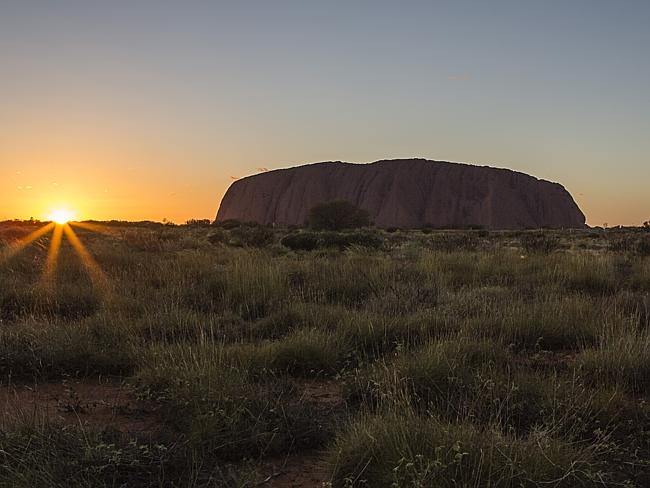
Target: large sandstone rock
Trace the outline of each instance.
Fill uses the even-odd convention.
[[[585,226],[585,217],[567,191],[559,184],[538,179],[512,170],[419,159],[383,160],[368,164],[355,164],[340,162],[325,162],[271,171],[240,179],[234,182],[225,194],[217,214],[217,220],[234,219],[280,225],[303,224],[310,208],[318,203],[336,200],[347,200],[368,211],[377,226],[418,227],[426,225],[437,227],[454,227],[481,226],[492,229],[547,228],[579,228]]]

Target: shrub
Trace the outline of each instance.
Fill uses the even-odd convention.
[[[286,236],[281,240],[281,244],[293,250],[301,250],[310,251],[321,248],[337,248],[341,250],[355,246],[376,249],[380,248],[384,240],[375,233],[371,232],[322,232],[318,233],[308,232],[301,232],[296,234],[290,234]]]
[[[307,219],[307,224],[312,228],[318,230],[338,230],[363,227],[371,225],[368,211],[358,208],[350,202],[342,200],[322,203],[316,205],[310,209]]]
[[[222,229],[217,229],[217,231],[210,233],[207,238],[210,243],[215,245],[224,244],[228,244],[230,237],[228,232]]]
[[[235,219],[225,219],[227,220],[216,221],[216,219],[213,223],[214,227],[221,228],[225,230],[230,230],[241,226],[242,224],[239,220]]]
[[[477,249],[479,243],[476,237],[473,233],[465,232],[457,232],[452,233],[446,232],[441,232],[424,242],[424,246],[428,249],[452,253],[462,250],[473,251]],[[423,232],[423,233],[430,234],[430,232]]]
[[[526,253],[533,254],[537,253],[542,254],[548,254],[561,248],[561,244],[557,238],[542,232],[536,232],[532,233],[526,233],[522,235],[521,240],[522,247]]]
[[[266,247],[273,243],[274,239],[274,234],[271,228],[263,226],[239,226],[230,231],[231,238],[229,244],[238,247]]]
[[[186,226],[201,227],[206,227],[211,225],[211,221],[208,219],[188,219],[185,224]]]
[[[267,227],[258,225],[239,225],[226,230],[226,227],[219,227],[207,237],[209,242],[215,245],[222,244],[228,245],[234,247],[250,247],[259,248],[266,247],[272,244],[275,238],[273,230]]]
[[[321,234],[320,239],[322,247],[345,249],[353,246],[357,246],[376,249],[382,246],[383,241],[377,234],[370,232],[356,232],[344,233],[329,232]]]
[[[280,242],[284,246],[294,251],[298,250],[311,251],[317,249],[319,246],[319,239],[317,234],[308,232],[299,232],[301,233],[290,234],[283,237]]]

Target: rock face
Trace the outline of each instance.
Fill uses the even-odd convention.
[[[225,194],[217,214],[217,220],[236,219],[243,221],[255,221],[262,224],[299,225],[303,224],[310,208],[318,203],[336,200],[347,200],[368,211],[376,226],[410,228],[427,225],[443,228],[460,228],[478,226],[491,229],[554,228],[585,228],[585,217],[563,186],[514,171],[483,166],[416,159],[384,160],[368,164],[356,164],[340,162],[324,162],[271,171],[240,179],[234,182]]]

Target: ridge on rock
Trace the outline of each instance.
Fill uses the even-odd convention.
[[[217,221],[232,219],[257,222],[263,224],[302,225],[310,209],[318,203],[339,200],[346,200],[367,211],[377,226],[386,227],[415,228],[429,225],[439,228],[462,228],[477,226],[492,229],[559,228],[585,228],[585,217],[571,196],[562,185],[510,170],[484,166],[419,159],[396,159],[364,164],[337,162],[325,162],[269,171],[240,179],[232,183],[224,196],[217,214]]]

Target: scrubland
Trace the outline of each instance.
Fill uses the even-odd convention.
[[[613,230],[498,232],[374,229],[338,233],[242,226],[103,226],[100,233],[74,228],[101,271],[101,280],[87,270],[65,238],[52,277],[43,280],[50,237],[44,236],[8,259],[9,250],[34,227],[6,222],[0,232],[0,358],[0,487],[314,486],[355,487],[650,487],[650,232]]]

